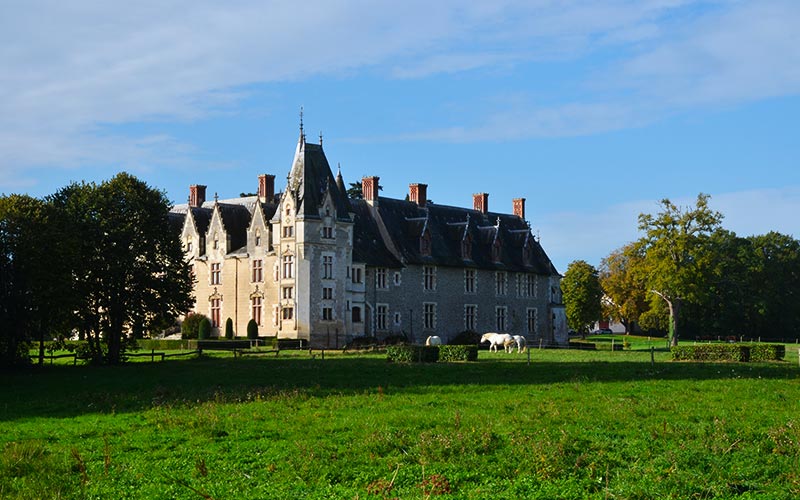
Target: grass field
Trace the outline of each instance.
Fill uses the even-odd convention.
[[[649,349],[620,352],[533,350],[529,366],[525,355],[481,352],[478,362],[465,364],[394,365],[379,354],[309,356],[303,352],[253,358],[210,357],[109,367],[59,365],[4,375],[0,395],[0,499],[78,498],[235,499],[244,498],[446,498],[687,499],[691,498],[792,499],[800,497],[800,374],[796,348],[788,345],[786,362],[765,364],[697,364],[669,362],[667,352],[658,352],[651,366]]]

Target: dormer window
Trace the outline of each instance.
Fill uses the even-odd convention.
[[[501,255],[502,245],[499,239],[496,239],[493,244],[492,249],[492,260],[495,262],[500,262],[501,258]]]
[[[427,229],[420,238],[420,253],[424,256],[431,256],[431,237],[430,233]]]
[[[215,236],[213,242],[213,249],[218,249],[219,247],[219,241],[215,234]]]
[[[461,246],[462,259],[467,260],[471,260],[472,256],[471,252],[472,248],[472,237],[468,234],[462,239]]]

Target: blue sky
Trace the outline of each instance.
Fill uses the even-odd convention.
[[[22,192],[44,197],[73,180],[101,181],[124,169],[162,190],[176,203],[185,203],[190,183],[204,184],[223,199],[254,190],[258,173],[275,173],[278,190],[284,186],[298,134],[299,108],[304,106],[306,136],[315,143],[321,131],[329,162],[340,165],[346,181],[354,182],[366,175],[380,175],[384,196],[403,198],[412,182],[428,183],[428,198],[439,204],[471,206],[472,193],[488,191],[490,210],[511,212],[511,198],[525,197],[531,226],[561,273],[576,258],[597,265],[610,251],[637,237],[637,214],[656,211],[661,198],[689,205],[700,191],[711,194],[711,207],[725,214],[724,226],[744,236],[773,230],[800,236],[800,3],[795,0],[730,1],[650,0],[563,1],[421,2],[271,2],[141,1],[128,5],[102,1],[0,2],[0,193]]]

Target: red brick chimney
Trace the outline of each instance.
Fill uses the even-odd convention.
[[[362,194],[365,201],[374,203],[378,201],[379,177],[375,176],[371,176],[369,177],[364,177],[362,180]]]
[[[271,201],[274,197],[274,182],[275,176],[268,174],[262,174],[258,176],[258,193],[259,201],[264,202]]]
[[[427,200],[427,184],[421,184],[415,183],[409,185],[409,200],[415,203],[421,207],[425,207]]]
[[[526,198],[516,198],[512,200],[513,206],[513,214],[521,219],[525,220],[525,204]]]
[[[203,185],[190,185],[190,189],[189,204],[190,207],[200,207],[205,202],[206,198],[206,190],[207,186]]]
[[[477,193],[473,195],[473,208],[483,213],[484,214],[488,213],[488,199],[489,193]]]

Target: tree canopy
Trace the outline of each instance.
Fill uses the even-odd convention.
[[[163,325],[191,307],[192,278],[180,244],[178,232],[169,224],[168,213],[170,206],[165,195],[125,172],[100,184],[74,183],[43,200],[17,195],[0,198],[0,286],[2,323],[12,327],[0,329],[0,349],[4,358],[23,341],[77,330],[88,338],[94,358],[111,363],[120,363],[126,340],[138,336],[156,325]]]
[[[582,260],[578,260],[570,263],[561,281],[561,285],[566,316],[568,325],[571,329],[584,333],[588,332],[592,324],[601,318],[601,298],[603,293],[600,284],[598,272],[593,266]]]

